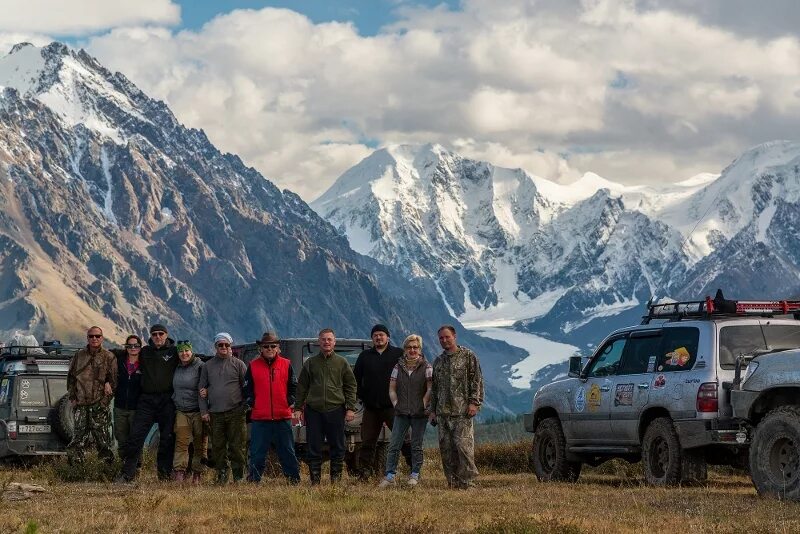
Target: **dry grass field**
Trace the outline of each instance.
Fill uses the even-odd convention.
[[[11,481],[36,483],[47,487],[47,492],[25,500],[11,501],[6,494],[0,504],[0,532],[215,532],[482,532],[486,533],[571,532],[743,532],[800,532],[800,504],[758,498],[746,476],[713,471],[707,485],[701,487],[656,489],[641,485],[637,466],[616,462],[586,471],[577,484],[541,484],[526,469],[525,444],[482,447],[477,454],[482,470],[478,488],[468,491],[448,491],[434,450],[428,453],[420,487],[383,490],[346,478],[340,486],[311,488],[306,480],[298,487],[290,487],[278,479],[268,479],[260,487],[246,484],[221,487],[210,484],[195,487],[156,482],[152,468],[146,470],[137,486],[120,486],[109,483],[65,483],[58,480],[58,468],[41,464],[30,469],[6,468],[0,473],[4,488]]]

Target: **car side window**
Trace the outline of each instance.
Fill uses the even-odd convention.
[[[674,327],[664,329],[663,341],[660,359],[658,363],[657,371],[664,372],[687,370],[691,369],[694,365],[697,355],[699,340],[699,330],[694,327]]]
[[[587,374],[588,377],[594,377],[609,376],[618,374],[619,366],[626,343],[627,337],[620,337],[609,341],[598,351],[595,357],[590,364]]]
[[[635,337],[632,335],[626,344],[618,374],[622,375],[647,373],[655,371],[656,363],[660,354],[662,343],[662,336],[660,331],[649,333],[645,333]]]

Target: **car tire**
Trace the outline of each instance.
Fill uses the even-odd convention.
[[[672,421],[664,416],[653,420],[647,428],[642,443],[642,459],[646,483],[655,486],[673,486],[681,483],[683,471],[683,461],[680,443]]]
[[[534,437],[532,451],[532,458],[533,468],[538,480],[543,482],[556,481],[574,482],[578,480],[582,466],[581,462],[572,462],[567,460],[566,441],[559,420],[555,417],[551,417],[544,420],[537,426]]]
[[[759,494],[785,500],[800,501],[800,406],[784,406],[770,411],[757,426],[751,443],[749,459],[751,478]]]
[[[55,432],[66,445],[73,439],[74,433],[74,411],[68,396],[64,394],[58,401],[52,412],[52,425]]]

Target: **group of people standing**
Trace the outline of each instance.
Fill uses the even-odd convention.
[[[427,424],[437,425],[443,466],[449,488],[470,488],[475,477],[473,420],[483,401],[483,380],[478,359],[472,351],[457,344],[455,328],[447,324],[437,331],[442,352],[431,365],[422,354],[422,338],[415,333],[405,338],[401,347],[391,346],[389,330],[383,325],[375,325],[370,333],[374,346],[360,353],[354,368],[335,351],[335,331],[326,327],[318,334],[319,352],[305,360],[297,376],[289,359],[280,354],[280,337],[267,331],[258,342],[260,354],[248,364],[233,356],[233,338],[223,331],[214,337],[215,356],[204,362],[195,355],[188,340],[174,342],[163,324],[152,325],[146,346],[137,335],[128,336],[123,349],[112,352],[103,348],[103,331],[95,326],[87,330],[87,346],[72,357],[67,382],[69,398],[74,408],[75,434],[67,449],[69,462],[80,463],[91,438],[102,459],[114,461],[110,406],[113,398],[114,435],[123,464],[118,483],[136,479],[145,441],[154,424],[158,426],[159,440],[156,464],[159,480],[201,482],[209,440],[217,484],[240,480],[261,481],[269,449],[274,446],[284,476],[293,485],[300,481],[300,467],[295,451],[293,422],[304,421],[306,433],[306,457],[311,485],[320,484],[324,443],[328,445],[331,482],[341,480],[346,449],[344,425],[354,419],[357,399],[363,401],[362,442],[359,456],[360,478],[367,480],[373,477],[377,442],[384,426],[393,430],[379,487],[395,486],[399,454],[402,450],[411,465],[407,485],[418,484],[423,464],[423,439]],[[249,460],[247,453],[247,413],[250,417]]]

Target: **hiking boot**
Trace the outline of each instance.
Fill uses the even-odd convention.
[[[378,486],[379,489],[383,489],[393,487],[397,486],[396,485],[396,481],[393,479],[383,478],[385,479],[382,479]]]
[[[198,485],[202,483],[202,478],[201,473],[197,472],[193,472],[192,477],[191,483],[194,485]]]
[[[412,477],[409,478],[406,483],[408,486],[413,487],[417,485],[419,483],[418,478],[412,476]]]
[[[185,471],[180,469],[176,469],[173,473],[173,480],[178,483],[180,483],[184,482],[185,478]]]

